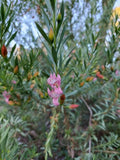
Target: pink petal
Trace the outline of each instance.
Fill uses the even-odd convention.
[[[5,98],[5,101],[8,105],[9,101],[9,98]]]
[[[11,81],[13,82],[11,83],[16,84],[16,81],[14,80]]]
[[[6,104],[7,103],[8,103],[11,96],[10,95],[7,91],[5,91],[1,94],[4,96]]]
[[[56,107],[57,106],[59,105],[58,98],[53,98],[53,103]]]
[[[96,76],[95,78],[93,78],[94,83],[97,79]]]
[[[47,88],[48,94],[50,96],[51,96],[51,92],[49,88]]]
[[[115,72],[116,76],[119,76],[119,71],[117,69]]]

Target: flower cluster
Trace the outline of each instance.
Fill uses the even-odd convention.
[[[9,100],[11,96],[10,95],[7,91],[4,91],[2,95],[4,96],[5,100],[6,103],[9,104]]]
[[[54,105],[57,106],[59,105],[59,101],[58,100],[61,95],[63,92],[60,86],[61,84],[61,78],[59,74],[56,76],[54,72],[53,74],[50,74],[50,76],[47,81],[50,86],[51,86],[52,90],[51,91],[48,87],[48,95],[52,98],[53,102]]]

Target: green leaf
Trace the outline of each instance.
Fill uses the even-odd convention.
[[[87,67],[85,59],[83,62],[84,63],[84,67],[86,70]]]
[[[52,45],[52,56],[55,63],[57,66],[57,53],[54,47]]]
[[[55,12],[55,0],[50,0],[51,6],[53,10],[54,14]]]
[[[64,17],[64,2],[62,1],[61,5],[60,12],[62,16],[62,18],[60,22],[59,22],[57,27],[56,36],[58,35],[59,31],[63,21]]]
[[[47,7],[50,13],[53,13],[53,11],[51,7],[50,0],[45,0],[46,2]]]
[[[4,34],[7,32],[8,32],[9,28],[11,24],[12,20],[13,17],[10,17],[10,18],[5,29]]]
[[[12,48],[10,56],[11,57],[9,58],[10,60],[15,50],[16,46],[16,43]]]
[[[73,56],[69,57],[64,66],[65,69],[71,60],[73,58],[71,57]]]
[[[44,10],[43,7],[41,7],[43,14],[45,22],[48,28],[49,31],[50,27],[51,26],[52,26],[51,22],[48,16]]]
[[[62,47],[70,37],[71,34],[69,34],[69,35],[65,37],[61,43],[60,48],[59,46],[59,51]],[[57,51],[58,53],[58,48]]]
[[[72,67],[62,79],[63,82],[67,79],[71,72],[75,70],[73,69]]]
[[[8,133],[9,133],[10,127],[8,127],[5,131],[3,135],[1,136],[0,143],[1,144],[5,138],[6,138]]]
[[[62,41],[64,36],[65,30],[66,27],[64,26],[60,37],[59,44],[58,43],[57,51],[58,51]]]
[[[8,41],[6,46],[8,46],[11,41],[16,37],[17,31],[10,37],[10,39]]]
[[[65,57],[68,57],[76,47],[74,47],[70,48],[70,49],[66,54],[67,56]]]
[[[53,62],[52,57],[49,56],[49,53],[47,56],[42,50],[41,53],[42,57],[43,55],[43,59],[44,57],[47,63],[48,64],[50,65],[48,66],[52,66]]]
[[[92,34],[94,33],[90,34],[90,42],[92,45],[93,47],[95,43],[94,34]]]
[[[62,52],[60,54],[59,63],[59,67],[61,70],[62,66]]]
[[[51,42],[48,37],[44,31],[36,21],[35,23],[38,29],[47,42],[51,45]]]
[[[74,90],[74,91],[67,93],[66,96],[67,98],[71,96],[74,96],[80,92],[78,90]]]
[[[51,52],[51,50],[49,46],[48,47],[47,43],[44,42],[44,44],[46,48],[48,54],[46,55],[45,55],[49,62],[50,63],[52,64],[50,65],[51,67],[54,62]],[[41,51],[41,53],[42,53],[42,52]]]
[[[9,8],[8,6],[7,13],[5,15],[5,20],[7,18],[10,13],[11,4],[10,2]]]
[[[62,16],[62,20],[63,22],[64,14],[64,2],[62,1],[60,12]]]
[[[4,24],[5,20],[5,15],[4,6],[2,2],[1,9],[1,15],[2,21]]]

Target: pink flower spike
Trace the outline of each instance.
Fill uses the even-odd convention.
[[[16,81],[14,80],[12,80],[12,84],[16,84]]]
[[[54,72],[53,74],[50,74],[50,76],[47,81],[47,83],[51,86],[52,90],[48,89],[50,88],[47,89],[48,93],[48,94],[52,99],[54,105],[57,106],[59,105],[59,100],[58,102],[59,98],[63,92],[60,86],[61,84],[61,78],[59,74],[56,76]]]
[[[72,104],[68,107],[71,109],[74,109],[80,106],[77,104]]]
[[[7,91],[5,91],[1,94],[4,96],[6,104],[7,103],[9,103],[9,100],[11,96],[10,95]]]

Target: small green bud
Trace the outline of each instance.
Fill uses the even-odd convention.
[[[57,19],[58,23],[62,20],[62,16],[61,13],[59,13]]]
[[[53,28],[50,28],[49,35],[48,36],[51,42],[53,43],[54,39],[54,33],[52,29]]]

